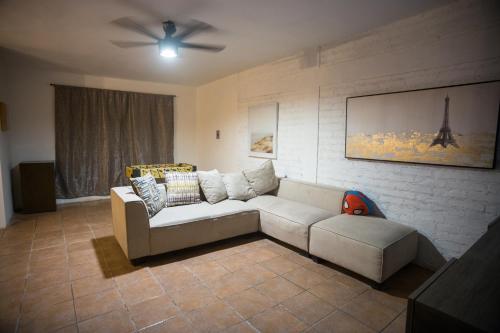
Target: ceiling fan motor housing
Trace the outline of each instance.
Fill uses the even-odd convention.
[[[176,28],[175,23],[169,20],[170,21],[163,22],[163,29],[165,32],[166,36],[171,36],[176,32]]]

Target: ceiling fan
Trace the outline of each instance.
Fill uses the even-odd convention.
[[[151,31],[129,18],[125,17],[111,22],[123,28],[139,33],[155,40],[154,42],[115,41],[111,41],[111,43],[121,48],[131,48],[158,45],[161,56],[171,58],[178,57],[178,49],[182,48],[213,52],[219,52],[225,49],[225,46],[217,45],[184,42],[184,40],[196,34],[213,30],[214,28],[210,25],[206,23],[198,21],[194,21],[180,32],[176,34],[177,30],[176,25],[173,21],[169,20],[162,23],[162,26],[165,33],[165,37],[161,38]]]

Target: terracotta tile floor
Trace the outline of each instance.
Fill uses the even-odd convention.
[[[151,258],[142,266],[134,267],[127,261],[113,236],[109,200],[61,206],[57,212],[34,215],[17,215],[13,225],[0,232],[0,332],[234,332],[403,332],[406,318],[406,296],[429,276],[430,272],[410,265],[391,278],[383,292],[372,289],[365,280],[333,265],[314,263],[300,252],[262,235],[250,235]]]

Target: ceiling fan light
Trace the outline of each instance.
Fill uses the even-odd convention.
[[[178,54],[176,49],[174,48],[166,48],[162,50],[161,49],[160,55],[167,58],[173,58],[177,57]]]
[[[160,43],[160,55],[167,58],[174,58],[178,56],[178,51],[177,46],[172,43]]]

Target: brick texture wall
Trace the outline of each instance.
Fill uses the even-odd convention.
[[[275,164],[278,172],[292,178],[361,190],[375,201],[388,218],[417,228],[421,236],[417,262],[426,267],[437,268],[447,258],[459,256],[479,238],[490,221],[500,214],[500,166],[495,170],[484,170],[349,160],[344,158],[346,97],[360,95],[500,79],[500,3],[496,1],[461,1],[400,21],[365,34],[350,42],[335,46],[324,46],[242,72],[230,77],[235,105],[230,104],[234,109],[221,110],[221,101],[204,102],[204,94],[210,94],[228,85],[225,78],[198,88],[197,113],[199,159],[201,168],[217,168],[226,171],[258,165],[262,160],[247,157],[247,109],[249,105],[269,101],[280,102],[280,113],[278,137],[278,158]],[[216,128],[222,130],[225,158],[209,159],[222,143],[214,141],[213,134]],[[209,121],[220,112],[230,116],[231,122],[220,123]],[[231,133],[229,137],[224,137],[224,133]]]

